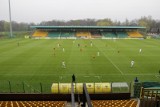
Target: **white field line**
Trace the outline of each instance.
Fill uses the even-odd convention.
[[[88,74],[90,75],[82,74],[77,74],[77,76],[82,76],[86,77],[93,76],[101,76],[106,75],[104,76],[113,75],[123,75],[121,74],[97,74],[99,75],[93,74]],[[29,76],[33,76],[33,74],[0,74],[1,75],[8,76],[6,75],[10,76],[19,75],[26,76],[24,75]],[[57,76],[62,74],[35,74],[38,76]],[[125,75],[143,75],[141,76],[145,75],[144,76],[148,75],[151,76],[149,75],[153,76],[157,76],[158,78],[158,75],[152,74],[122,74]],[[68,76],[72,76],[74,74],[64,74]],[[59,78],[60,78],[60,77],[59,76]]]
[[[107,55],[102,51],[101,52],[105,55],[103,56],[107,56],[106,57],[112,64],[123,76],[125,74],[117,67]]]
[[[106,57],[111,63],[121,74],[121,75],[125,75],[124,74],[113,62],[104,52],[100,50],[105,57],[106,55]],[[110,47],[115,53],[115,49],[110,46]]]
[[[95,76],[93,77],[99,78],[101,76]]]
[[[101,79],[100,78],[102,77],[98,76],[94,76],[95,78],[99,78],[98,79],[101,83]]]
[[[28,83],[24,82],[25,85],[27,85],[27,87],[33,90],[35,90],[39,92],[40,94],[40,91],[36,89],[35,89],[30,85]]]
[[[98,78],[99,82],[101,82],[100,76],[98,75],[97,75],[93,77]],[[91,76],[82,76],[86,78],[90,77],[94,78]]]
[[[89,76],[82,76],[85,77],[91,77]]]

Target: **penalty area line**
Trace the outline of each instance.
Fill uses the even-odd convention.
[[[103,52],[101,52],[105,55],[103,56],[107,56],[106,57],[110,62],[121,74],[121,75],[125,75],[124,74],[117,65],[113,63],[111,59]]]
[[[18,75],[27,76],[33,76],[33,74],[0,74],[0,75],[11,76],[20,76]],[[36,76],[56,76],[60,74],[58,74],[36,74]],[[146,76],[148,75],[151,76],[149,75],[158,76],[160,75],[150,74],[122,74],[125,75],[143,75],[141,76],[145,75]],[[121,74],[99,74],[99,76],[104,76],[117,75],[123,75]],[[77,76],[86,76],[86,74],[77,74]],[[95,74],[89,74],[89,76],[98,76]],[[63,76],[69,76],[74,74],[66,74]],[[60,79],[60,76],[59,77]]]
[[[89,76],[82,76],[85,77],[91,77]]]
[[[109,62],[110,60],[110,63],[122,74],[120,75],[124,75],[124,74],[116,64],[114,64],[114,62],[109,58],[107,54],[104,54],[106,53],[101,50],[99,50],[106,58]],[[111,47],[113,50],[115,49]],[[96,47],[99,49],[97,46]]]
[[[95,78],[99,78],[98,79],[101,83],[101,78],[100,80],[101,76],[94,76]]]

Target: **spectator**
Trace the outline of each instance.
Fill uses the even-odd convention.
[[[72,82],[75,82],[75,75],[73,73],[72,78]]]

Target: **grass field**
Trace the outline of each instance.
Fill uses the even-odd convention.
[[[50,92],[50,87],[53,82],[71,82],[71,78],[72,74],[75,74],[77,82],[133,82],[136,76],[141,81],[156,81],[160,82],[160,77],[158,73],[160,69],[160,40],[156,39],[145,40],[53,40],[55,39],[47,40],[21,39],[4,39],[0,41],[0,92],[5,92],[9,90],[8,85],[10,81],[12,87],[12,91],[16,90],[21,91],[22,83],[29,89],[31,88],[39,90],[39,83],[42,83],[43,87],[46,92]],[[135,61],[134,67],[132,69],[130,66],[131,59]],[[62,68],[62,61],[65,60],[66,68]],[[139,48],[143,49],[141,53],[139,53]],[[97,52],[99,52],[101,56],[97,56]],[[92,48],[90,45],[91,41],[93,45]],[[66,51],[62,52],[63,47]],[[58,44],[62,45],[59,47],[56,45]],[[80,44],[80,47],[77,45]]]

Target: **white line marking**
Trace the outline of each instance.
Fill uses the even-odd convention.
[[[105,55],[103,56],[107,56],[106,57],[111,63],[121,74],[121,75],[125,75],[124,74],[112,61],[102,50],[98,50],[100,51]],[[111,49],[116,50],[114,48],[110,47]],[[96,45],[96,47],[97,47],[97,46]]]
[[[32,89],[33,92],[35,90],[40,93],[40,91],[36,89],[35,89],[30,85],[28,83],[24,82],[24,83],[28,88]]]
[[[100,76],[93,76],[97,78],[99,78],[97,79],[101,82]]]
[[[0,74],[0,75],[9,76],[17,75],[28,76],[35,76],[32,74]],[[36,76],[55,76],[60,75],[62,74],[36,74]],[[122,74],[125,75],[140,75],[144,76],[142,75],[147,76],[145,75],[153,76],[157,76],[159,75],[151,74]],[[120,74],[97,74],[100,76],[106,75],[104,76],[113,75],[122,75]],[[78,76],[86,76],[86,74],[75,74]],[[90,74],[87,76],[98,76],[95,74]],[[74,75],[72,74],[64,74],[68,76]]]
[[[93,76],[99,78],[101,76]]]
[[[105,55],[103,56],[107,56],[106,57],[117,70],[123,75],[125,74],[117,67],[107,55],[102,51],[101,52]]]
[[[86,77],[91,77],[89,76],[83,76]]]

